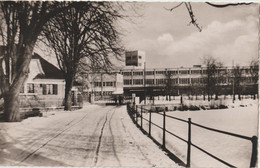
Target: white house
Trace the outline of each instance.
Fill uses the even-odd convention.
[[[28,76],[25,82],[23,87],[20,92],[20,107],[26,108],[31,107],[59,107],[63,105],[63,103],[65,95],[65,80],[63,74],[60,69],[53,65],[37,54],[35,53],[32,57],[32,59],[30,63]]]

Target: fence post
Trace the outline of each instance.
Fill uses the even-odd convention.
[[[143,110],[143,106],[141,106],[141,129],[143,129],[143,115],[142,117]]]
[[[187,144],[188,142],[187,153],[187,165],[185,166],[190,167],[190,162],[191,158],[190,160],[191,154],[191,118],[188,118],[188,140]]]
[[[163,139],[162,146],[164,150],[165,148],[165,137],[166,123],[166,119],[165,121],[166,118],[165,109],[164,107],[163,118]]]
[[[149,110],[149,136],[151,136],[151,110]]]
[[[138,106],[136,105],[135,115],[136,117],[136,125],[138,125]]]
[[[256,166],[257,156],[257,140],[258,140],[257,136],[253,136],[251,140],[252,144],[252,151],[251,158],[250,167],[255,167]]]

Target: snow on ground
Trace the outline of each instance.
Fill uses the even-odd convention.
[[[169,115],[186,120],[191,117],[192,122],[205,126],[242,135],[251,137],[258,134],[258,100],[247,99],[242,102],[247,107],[240,107],[241,102],[237,101],[234,105],[231,101],[225,103],[230,107],[227,109],[206,110],[194,111],[177,111],[167,112],[167,115]],[[248,167],[250,163],[252,148],[251,141],[225,135],[200,128],[196,126],[192,126],[192,143],[235,166],[240,167]],[[226,166],[193,147],[191,148],[191,166],[194,167],[227,167]],[[185,162],[186,162],[187,148],[187,144],[184,142],[166,133],[166,147]],[[188,124],[168,118],[166,118],[166,129],[186,140],[187,140],[188,130]],[[152,125],[152,135],[157,141],[162,142],[162,130]],[[152,122],[162,126],[162,116],[152,112]],[[144,121],[144,128],[148,131],[148,122]],[[148,112],[142,116],[149,120]]]
[[[234,103],[232,101],[232,96],[230,95],[225,95],[227,96],[221,95],[219,97],[218,95],[218,100],[214,100],[215,97],[213,95],[213,99],[210,100],[210,103],[207,99],[207,95],[205,98],[205,100],[203,100],[203,96],[194,96],[190,96],[190,98],[187,96],[183,96],[183,105],[187,105],[187,106],[191,105],[195,105],[199,106],[204,105],[208,106],[213,105],[220,105],[220,104],[232,107],[244,106],[252,104],[254,101],[252,102],[251,96],[244,96],[246,95],[241,96],[241,101],[238,100],[238,96],[236,95],[235,97],[236,99]],[[148,100],[147,99],[146,104],[165,104],[163,105],[172,104],[180,104],[181,100],[181,96],[171,96],[171,100],[166,100],[166,96],[156,96],[154,100],[154,103],[152,100]],[[139,104],[144,104],[144,101],[143,101]]]
[[[178,167],[178,165],[168,158],[162,150],[156,145],[134,125],[127,113],[125,106],[118,107],[112,106],[87,105],[83,109],[69,112],[59,111],[53,111],[43,112],[43,117],[32,117],[16,123],[10,123],[0,122],[0,165],[3,166],[89,166],[100,166],[121,167],[125,166],[132,167]]]

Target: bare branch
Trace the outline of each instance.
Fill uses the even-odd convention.
[[[192,24],[197,27],[200,32],[202,31],[202,29],[197,22],[196,18],[195,20],[195,15],[193,13],[192,7],[189,1],[188,3],[186,2],[185,1],[185,5],[189,13],[191,20],[190,24]]]
[[[223,8],[231,6],[237,6],[244,5],[248,5],[252,4],[252,2],[248,3],[242,2],[244,3],[233,3],[219,4],[214,4],[210,2],[204,2],[207,4],[214,7],[219,8]]]
[[[182,1],[181,3],[180,3],[174,7],[173,7],[169,9],[164,7],[164,9],[169,10],[167,11],[172,11],[177,8],[181,6],[183,3]]]

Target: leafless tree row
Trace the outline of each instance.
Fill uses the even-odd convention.
[[[4,98],[4,115],[6,121],[20,121],[19,108],[19,92],[28,74],[28,70],[34,48],[37,41],[42,34],[45,39],[46,44],[53,49],[57,57],[59,65],[65,76],[66,80],[66,110],[70,110],[70,91],[80,63],[84,61],[84,66],[80,67],[89,69],[94,68],[101,68],[107,69],[111,66],[110,57],[119,57],[121,50],[119,43],[118,32],[115,28],[115,21],[123,16],[120,12],[122,8],[121,4],[109,2],[66,2],[44,1],[2,1],[0,4],[0,25],[1,49],[4,54],[0,56],[0,98]]]

